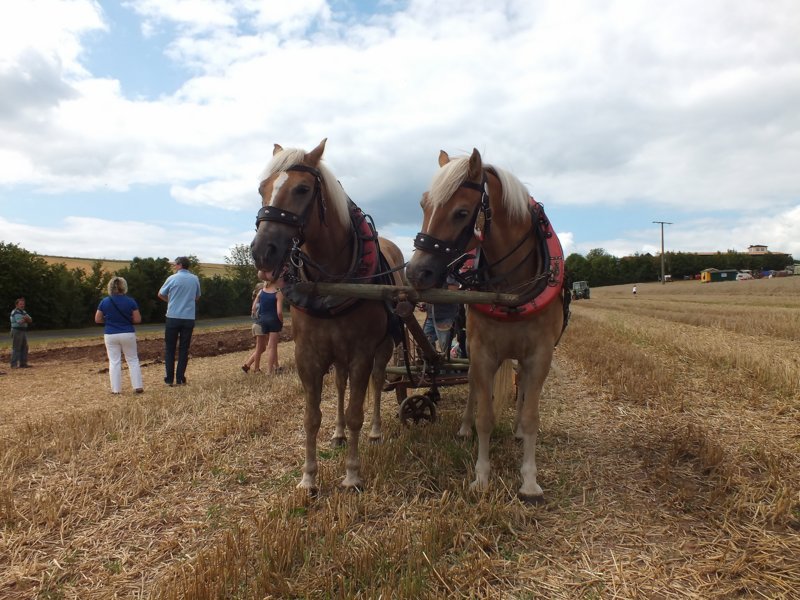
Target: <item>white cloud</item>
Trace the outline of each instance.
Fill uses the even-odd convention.
[[[665,213],[690,209],[743,215],[725,231],[707,233],[691,226],[672,227],[673,240],[696,246],[698,238],[724,247],[748,238],[796,252],[800,151],[800,13],[792,0],[729,2],[548,1],[415,0],[374,16],[335,12],[333,3],[315,0],[276,3],[253,0],[133,0],[123,3],[141,17],[146,32],[173,35],[166,56],[197,74],[173,94],[150,100],[125,98],[118,80],[96,78],[81,65],[84,48],[99,33],[111,34],[97,2],[17,2],[0,23],[0,83],[27,100],[0,103],[0,180],[4,187],[27,185],[57,193],[73,190],[125,190],[138,185],[167,185],[178,202],[239,210],[255,206],[255,179],[271,155],[272,143],[309,149],[328,136],[327,160],[353,199],[380,220],[393,223],[418,223],[418,199],[434,172],[439,148],[458,155],[478,146],[488,161],[514,171],[548,205],[654,206]],[[605,240],[604,248],[620,255],[648,247],[651,231]],[[575,235],[571,223],[557,223],[573,234],[568,243],[578,250],[598,243]]]
[[[78,60],[83,50],[83,34],[98,30],[107,31],[107,27],[101,17],[101,10],[96,2],[89,0],[27,0],[4,6],[3,17],[0,21],[0,72],[15,69],[26,54],[33,52],[43,57],[49,62],[58,66],[66,76],[85,76],[86,72]]]
[[[711,252],[732,250],[744,253],[750,245],[766,244],[771,252],[788,253],[800,259],[800,204],[783,211],[774,212],[766,211],[760,216],[738,215],[729,222],[711,218],[691,218],[687,220],[677,220],[664,227],[664,247],[666,252]],[[661,233],[659,225],[653,224],[651,228],[626,232],[625,238],[584,240],[568,252],[577,252],[585,255],[591,249],[602,248],[612,255],[620,257],[632,255],[637,252],[655,254],[660,252]]]
[[[111,259],[129,259],[135,257],[173,257],[193,253],[203,262],[224,263],[224,258],[235,243],[249,243],[253,233],[233,232],[193,222],[173,223],[148,223],[132,221],[115,221],[106,219],[69,217],[51,227],[16,223],[0,217],[0,228],[3,232],[3,242],[16,244],[42,255],[69,256]]]

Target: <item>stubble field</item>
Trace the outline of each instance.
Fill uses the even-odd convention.
[[[556,356],[544,393],[538,463],[546,504],[530,507],[518,502],[520,448],[512,437],[510,407],[499,420],[493,438],[491,491],[474,496],[466,485],[472,478],[477,443],[455,438],[467,388],[444,388],[437,423],[406,428],[397,420],[394,393],[383,394],[384,443],[361,445],[366,488],[361,495],[338,491],[345,453],[328,448],[333,422],[333,389],[329,382],[324,396],[320,496],[312,501],[295,489],[303,459],[302,399],[290,340],[279,345],[283,373],[273,377],[241,373],[239,367],[248,353],[233,343],[217,347],[222,354],[191,358],[188,387],[165,387],[157,358],[144,367],[145,395],[110,396],[104,361],[95,354],[67,351],[39,355],[32,370],[5,370],[0,385],[0,598],[598,598],[793,598],[800,583],[800,277],[783,279],[707,284],[696,282],[640,285],[634,299],[629,286],[594,289],[591,300],[573,303],[573,318]]]

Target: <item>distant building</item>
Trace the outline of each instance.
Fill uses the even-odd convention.
[[[728,269],[720,270],[713,268],[709,268],[701,271],[700,278],[701,282],[730,281],[736,281],[736,277],[739,272],[735,269]]]
[[[686,253],[700,256],[714,256],[720,254],[734,253],[752,255],[785,254],[780,252],[776,253],[768,250],[768,246],[759,244],[758,244],[748,246],[748,247],[746,252],[737,252],[734,250],[728,250],[724,252],[720,251],[714,251],[688,252]],[[656,252],[656,256],[660,255]]]

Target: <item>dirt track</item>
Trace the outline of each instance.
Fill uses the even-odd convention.
[[[254,341],[250,328],[239,328],[231,330],[206,332],[195,330],[191,342],[190,356],[195,357],[215,356],[228,353],[247,350],[254,347]],[[69,346],[40,349],[32,348],[29,354],[29,361],[33,364],[44,362],[65,361],[88,359],[98,361],[106,360],[106,350],[101,336],[96,343],[88,345]],[[159,362],[163,359],[164,338],[147,338],[138,340],[137,344],[139,360]],[[291,340],[291,327],[287,324],[281,333],[281,341]],[[0,352],[0,360],[7,364],[9,357],[9,350]]]

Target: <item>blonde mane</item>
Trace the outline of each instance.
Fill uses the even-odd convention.
[[[334,175],[324,163],[320,162],[316,168],[320,172],[325,193],[328,204],[328,210],[334,213],[344,227],[351,227],[347,195]],[[287,169],[292,166],[302,163],[307,151],[300,149],[287,148],[274,155],[261,174],[259,183],[273,175]]]
[[[428,199],[432,207],[439,207],[444,205],[453,195],[467,176],[469,164],[469,157],[455,157],[437,171],[431,183]],[[514,175],[504,170],[484,163],[484,169],[488,170],[497,176],[500,181],[503,192],[502,202],[506,209],[510,219],[515,221],[526,218],[529,213],[529,192],[522,182]]]

